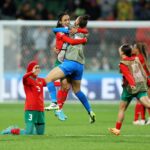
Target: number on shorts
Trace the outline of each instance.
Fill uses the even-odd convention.
[[[29,119],[27,120],[32,121],[32,114],[29,114]]]

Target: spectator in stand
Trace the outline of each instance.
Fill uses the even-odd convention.
[[[29,2],[24,2],[26,3],[23,3],[19,9],[16,14],[16,17],[19,19],[30,20],[30,14],[31,6]]]
[[[84,1],[76,0],[75,0],[74,5],[75,3],[75,8],[74,12],[75,18],[78,16],[83,15],[87,12],[86,11],[84,7]]]
[[[49,11],[47,15],[47,20],[55,20],[55,16],[54,18],[55,14],[53,12]]]
[[[16,13],[16,8],[17,10],[16,5],[14,0],[4,0],[1,7],[1,11],[2,15],[4,15],[6,17],[15,17]]]
[[[110,71],[110,65],[107,57],[104,56],[101,61],[101,66],[102,70],[106,71]]]
[[[133,8],[132,3],[127,0],[118,0],[116,4],[116,16],[117,14],[116,19],[119,20],[132,20],[134,17],[133,12]]]
[[[140,20],[149,20],[150,18],[150,3],[148,1],[144,0],[140,0],[135,2],[134,3],[133,7],[134,5],[134,12],[135,18],[133,19]]]
[[[38,20],[47,20],[48,18],[48,11],[44,6],[42,2],[38,2],[36,5],[37,17]]]
[[[48,43],[48,38],[50,34],[50,30],[47,29],[43,27],[39,27],[35,29],[32,36],[33,38],[33,39],[35,46],[36,54],[35,58],[36,57],[35,59],[39,61],[37,62],[39,62],[42,69],[45,68],[49,67],[48,66],[47,62],[48,58],[47,57],[49,56]]]
[[[114,15],[113,10],[114,12],[114,6],[116,2],[116,0],[110,0],[112,1],[108,0],[102,0],[100,1],[101,7],[101,18],[107,20],[114,20]]]
[[[101,5],[95,0],[87,0],[84,5],[85,5],[86,13],[90,15],[90,20],[96,20],[100,19],[101,15]]]
[[[98,61],[97,57],[92,57],[94,58],[91,58],[90,66],[89,67],[90,71],[100,71],[101,64],[99,60]]]

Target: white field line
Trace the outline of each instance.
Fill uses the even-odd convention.
[[[87,135],[75,135],[67,134],[65,135],[55,135],[55,137],[104,137],[109,136],[104,134],[94,135],[91,134]],[[123,134],[119,136],[128,137],[150,137],[150,134],[141,135],[133,134],[129,134],[123,135]],[[112,135],[113,135],[113,134],[109,134]],[[116,135],[114,135],[114,136],[115,136]]]
[[[102,104],[106,105],[104,104],[113,105],[111,104],[118,105],[120,101],[120,100],[113,101],[109,101],[105,100],[107,101],[103,100],[93,100],[95,101],[90,101],[91,104],[99,104],[97,105],[101,104],[104,105]],[[0,102],[0,104],[24,104],[24,101],[3,101],[5,102]],[[77,100],[69,100],[64,103],[66,104],[81,104],[81,102]],[[45,101],[45,105],[50,104],[51,101]],[[130,103],[132,104],[135,104],[136,102],[134,100]]]

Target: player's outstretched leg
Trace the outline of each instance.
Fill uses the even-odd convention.
[[[54,85],[54,82],[49,82],[48,84],[47,82],[47,87],[51,97],[52,102],[49,106],[45,107],[46,112],[47,111],[60,109],[59,108],[59,106],[57,104],[56,91],[56,89]]]
[[[90,123],[94,123],[96,121],[96,117],[95,113],[91,110],[91,107],[85,95],[82,91],[78,91],[75,95],[76,95],[83,105],[88,113],[90,117]]]

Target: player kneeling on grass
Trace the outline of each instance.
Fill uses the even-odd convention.
[[[109,128],[109,131],[114,134],[117,135],[121,134],[120,133],[120,130],[124,119],[125,113],[125,112],[131,101],[135,96],[145,107],[150,108],[150,102],[147,93],[147,79],[148,79],[138,58],[132,56],[132,49],[130,45],[126,44],[127,45],[123,45],[119,48],[119,52],[121,59],[119,66],[121,72],[123,76],[123,91],[121,97],[121,101],[119,107],[118,117],[115,128]]]
[[[34,134],[43,135],[45,130],[45,123],[44,108],[44,104],[43,87],[47,85],[46,84],[45,80],[43,78],[39,78],[38,76],[40,72],[40,68],[37,62],[36,61],[32,61],[28,64],[26,73],[23,77],[23,81],[24,89],[26,97],[25,104],[25,122],[26,126],[25,130],[23,129],[21,129],[16,126],[11,126],[1,132],[1,134],[23,134],[32,135]],[[59,87],[59,84],[55,83],[56,87],[58,85]]]
[[[46,86],[45,80],[43,78],[39,78],[38,75],[40,72],[40,68],[36,61],[32,61],[28,64],[26,73],[23,77],[23,82],[24,90],[26,95],[25,106],[25,122],[26,126],[25,130],[19,128],[14,126],[11,126],[1,132],[3,134],[31,134],[29,135],[36,134],[40,134],[40,135],[44,134],[45,128],[45,124],[44,107],[43,88],[45,86]],[[36,129],[35,131],[33,130]]]

